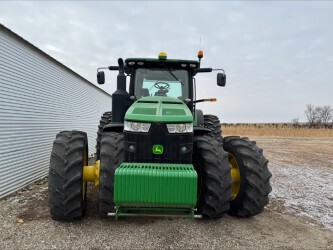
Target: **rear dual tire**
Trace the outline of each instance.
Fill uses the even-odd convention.
[[[49,206],[52,219],[63,221],[73,221],[83,218],[85,214],[87,203],[86,197],[87,189],[86,183],[83,182],[83,167],[88,164],[88,147],[87,134],[79,131],[64,131],[57,134],[51,154],[49,173],[48,189],[49,193]]]
[[[238,190],[233,194],[235,195],[230,204],[230,209],[229,214],[238,217],[250,217],[261,213],[269,202],[268,196],[272,189],[270,183],[270,179],[272,175],[268,169],[268,160],[263,155],[263,150],[258,147],[254,141],[251,141],[247,138],[243,138],[236,136],[232,136],[223,138],[223,143],[224,150],[228,152],[229,154],[228,158],[233,168],[237,168],[239,172],[240,182],[232,184],[237,186],[233,186],[233,191]]]
[[[206,177],[200,177],[207,182],[201,190],[205,190],[203,196],[199,198],[198,207],[198,211],[201,211],[203,217],[210,218],[219,218],[226,210],[226,205],[223,210],[218,206],[224,206],[227,201],[217,195],[219,185],[222,192],[226,192],[226,187],[221,187],[221,183],[228,183],[231,171],[233,176],[231,188],[232,190],[232,196],[229,200],[230,204],[229,214],[238,217],[250,217],[261,213],[269,202],[268,196],[272,189],[270,183],[270,179],[272,175],[268,169],[268,161],[263,155],[263,150],[258,147],[254,141],[251,141],[247,138],[241,138],[237,136],[232,136],[223,138],[221,128],[220,122],[217,116],[211,115],[204,115],[204,126],[212,131],[208,135],[214,138],[217,142],[219,146],[223,145],[223,149],[219,150],[218,157],[222,165],[220,169],[212,159],[206,155],[200,155],[200,150],[196,151],[194,146],[194,156],[198,155],[207,159],[211,159],[210,161],[214,166],[214,176],[218,178],[222,178],[223,182],[207,177],[207,172],[212,171],[205,168],[204,173],[198,172],[199,176],[202,175]],[[213,194],[215,199],[209,198],[210,202],[209,209],[207,209],[205,199]],[[230,164],[232,167],[232,171],[229,170],[229,174],[221,174]],[[210,149],[210,155],[214,153],[214,149]],[[206,142],[205,150],[207,151],[208,145]],[[220,215],[216,212],[211,211],[221,211]],[[235,179],[235,172],[239,174]],[[217,147],[212,144],[209,147]],[[221,198],[220,205],[217,203]],[[197,168],[197,171],[204,171]],[[201,163],[201,167],[206,164]]]

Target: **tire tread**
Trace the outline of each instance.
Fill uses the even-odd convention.
[[[101,157],[100,176],[99,199],[99,206],[98,204],[99,212],[99,217],[105,218],[109,212],[114,212],[114,207],[115,205],[113,201],[114,181],[114,173],[116,169],[124,159],[124,151],[123,146],[124,142],[124,138],[122,133],[112,132],[104,132],[101,141]]]
[[[199,183],[198,188],[200,193],[197,205],[198,212],[205,218],[215,219],[220,217],[229,210],[229,205],[231,198],[231,184],[230,165],[228,161],[227,156],[223,149],[222,144],[209,135],[194,136],[194,160],[193,160],[195,168],[198,174]]]
[[[105,125],[110,124],[112,120],[112,112],[110,111],[106,112],[101,116],[100,125],[99,123],[98,128],[96,142],[96,160],[100,160],[100,156],[101,138],[103,133],[103,129]]]
[[[78,131],[62,131],[57,135],[53,145],[50,162],[48,187],[49,193],[49,202],[51,217],[55,220],[68,221],[72,221],[80,219],[84,217],[86,205],[86,201],[83,197],[83,186],[82,188],[83,168],[84,162],[87,157],[87,137],[86,133]]]
[[[241,217],[248,217],[256,215],[262,212],[264,208],[269,202],[268,196],[272,189],[270,183],[270,179],[272,175],[268,169],[268,160],[263,155],[263,150],[257,146],[255,142],[245,137],[242,138],[238,136],[230,136],[228,137],[224,137],[223,144],[224,149],[235,157],[241,172],[241,187],[238,195],[235,200],[231,201],[231,207],[229,213],[234,216]]]

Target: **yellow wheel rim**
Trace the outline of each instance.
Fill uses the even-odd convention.
[[[233,183],[231,188],[232,192],[232,200],[234,200],[237,196],[239,192],[240,188],[240,185],[241,181],[239,168],[236,160],[233,155],[229,154],[228,158],[229,162],[231,165],[231,176]]]

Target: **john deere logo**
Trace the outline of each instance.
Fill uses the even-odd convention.
[[[163,154],[164,149],[162,145],[154,145],[152,150],[153,152],[153,154]]]

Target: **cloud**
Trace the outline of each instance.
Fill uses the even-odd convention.
[[[200,105],[206,113],[215,113],[228,122],[282,122],[291,120],[298,111],[299,117],[303,118],[303,108],[307,102],[319,105],[323,103],[332,105],[332,85],[333,73],[332,68],[333,48],[331,42],[333,38],[333,31],[330,26],[333,21],[333,4],[329,2],[243,2],[180,2],[127,1],[117,2],[82,2],[0,2],[0,22],[32,43],[91,81],[96,83],[96,67],[114,65],[119,57],[156,57],[160,51],[166,51],[171,58],[195,59],[200,46],[200,36],[205,55],[202,62],[203,67],[225,68],[227,75],[227,86],[223,88],[216,87],[216,74],[204,74],[197,79],[198,97],[216,97],[222,102]],[[101,88],[112,93],[116,86],[116,73],[107,73],[107,83]]]

